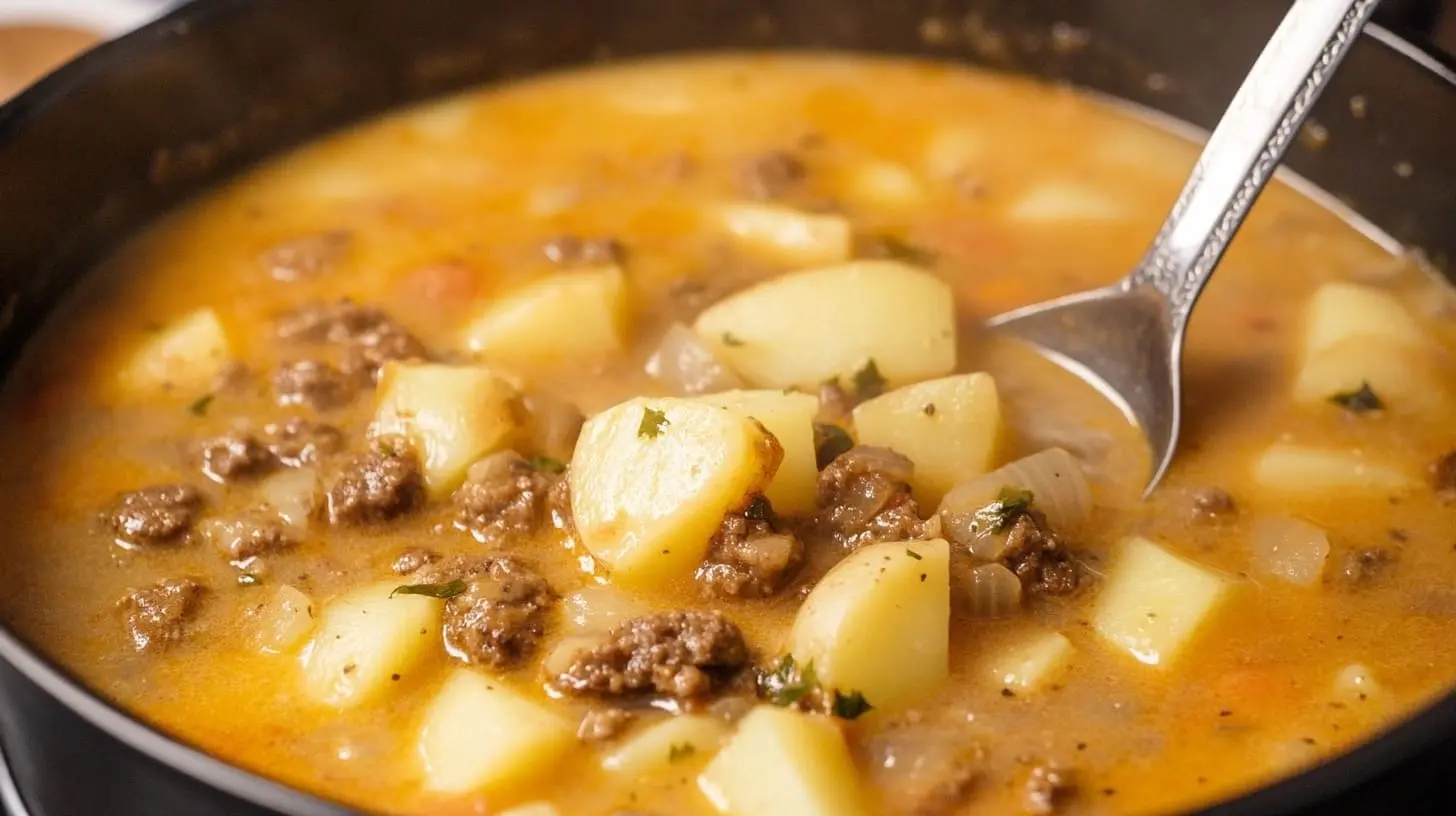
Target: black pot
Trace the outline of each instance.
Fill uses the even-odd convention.
[[[91,52],[0,109],[0,364],[8,368],[43,319],[100,255],[186,197],[259,159],[326,131],[398,105],[471,85],[611,58],[700,49],[825,48],[928,55],[1063,80],[1137,103],[1205,128],[1211,127],[1287,4],[1263,0],[910,0],[854,4],[829,0],[498,0],[201,0],[140,31]],[[0,627],[0,746],[14,779],[0,773],[0,804],[38,816],[161,814],[346,814],[346,809],[299,794],[232,767],[161,735],[92,695],[36,649]],[[1437,58],[1377,28],[1361,38],[1313,115],[1330,133],[1322,150],[1294,147],[1288,164],[1388,235],[1425,250],[1440,267],[1456,252],[1456,149],[1456,74]],[[1446,770],[1456,756],[1456,697],[1452,695],[1348,756],[1208,812],[1217,813],[1456,813],[1456,782]],[[928,43],[921,33],[925,17],[957,22],[969,15],[979,36]],[[1083,48],[1052,48],[1054,23],[1091,33]],[[1353,116],[1348,100],[1366,97],[1366,116]]]

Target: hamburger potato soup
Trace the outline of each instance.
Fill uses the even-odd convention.
[[[1451,293],[1411,256],[1393,254],[1302,193],[1278,184],[1262,198],[1199,306],[1187,343],[1183,446],[1166,480],[1143,501],[1149,456],[1136,428],[1080,379],[979,327],[989,314],[1113,281],[1137,260],[1195,160],[1197,146],[1107,103],[1070,90],[938,63],[843,56],[723,55],[597,68],[476,91],[376,120],[305,146],[184,206],[110,257],[48,325],[10,379],[0,432],[11,465],[1,473],[0,620],[127,712],[227,761],[369,813],[524,816],[783,816],[1168,813],[1229,798],[1357,745],[1453,685],[1456,624],[1456,414]]]

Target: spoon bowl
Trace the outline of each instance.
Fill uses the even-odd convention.
[[[1149,445],[1152,463],[1144,495],[1150,494],[1165,475],[1175,456],[1181,420],[1181,358],[1187,324],[1194,305],[1259,193],[1264,189],[1317,99],[1380,0],[1295,0],[1218,123],[1171,211],[1146,254],[1130,274],[1110,286],[1035,304],[992,317],[988,327],[1018,338],[1097,388],[1140,427]]]

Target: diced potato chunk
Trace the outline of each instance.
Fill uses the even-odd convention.
[[[854,764],[839,727],[826,717],[760,705],[743,718],[729,743],[700,775],[697,784],[719,813],[731,816],[853,816],[866,813]]]
[[[953,293],[946,283],[914,267],[893,261],[860,261],[780,276],[730,296],[701,313],[694,328],[715,353],[754,385],[771,388],[816,387],[827,379],[841,378],[848,382],[872,360],[889,383],[900,384],[946,375],[955,368],[956,352]]]
[[[699,399],[705,402],[757,420],[776,438],[783,450],[783,460],[764,493],[776,511],[786,514],[811,514],[815,508],[818,474],[813,427],[813,422],[820,406],[817,397],[801,393],[788,393],[778,390],[736,390],[707,395]]]
[[[203,308],[190,313],[162,330],[136,350],[121,372],[122,387],[137,391],[170,390],[199,396],[211,391],[222,368],[231,355],[229,340],[213,309]]]
[[[317,631],[301,655],[304,690],[315,701],[339,708],[358,706],[378,698],[392,683],[391,676],[406,673],[418,665],[438,644],[442,601],[417,595],[391,595],[400,581],[386,581],[364,587],[330,601],[324,608]]]
[[[1311,297],[1306,314],[1305,349],[1306,359],[1310,359],[1343,342],[1355,338],[1387,344],[1395,347],[1420,348],[1430,346],[1430,341],[1406,308],[1393,294],[1376,288],[1352,283],[1336,282],[1322,285]]]
[[[678,715],[659,722],[632,736],[602,758],[601,767],[606,771],[632,778],[651,777],[679,771],[683,766],[694,767],[709,760],[718,751],[729,729],[722,719],[705,715]]]
[[[861,548],[834,567],[813,589],[796,615],[789,639],[789,651],[799,665],[811,664],[824,687],[847,694],[858,691],[877,709],[888,710],[910,705],[934,693],[948,675],[949,605],[948,542],[938,541],[884,542]]]
[[[718,216],[725,230],[741,248],[765,260],[792,266],[805,266],[842,262],[850,259],[852,248],[852,232],[849,222],[843,216],[810,213],[782,205],[736,202],[720,206]]]
[[[778,444],[753,419],[694,400],[640,398],[619,404],[588,420],[582,430],[569,472],[573,515],[579,539],[592,555],[611,570],[615,582],[660,583],[689,576],[705,556],[709,540],[727,512],[743,506],[749,494],[762,491],[776,473],[782,453]]]
[[[380,379],[378,403],[372,429],[374,437],[400,437],[409,442],[421,460],[425,482],[432,496],[446,495],[461,483],[469,466],[480,457],[501,445],[517,427],[513,406],[517,398],[516,389],[490,369],[478,366],[391,362],[385,365]]]
[[[492,359],[531,361],[575,360],[585,356],[610,354],[623,348],[627,332],[628,290],[622,270],[614,265],[552,273],[490,303],[465,331],[465,343],[467,347]]]
[[[925,191],[919,179],[904,166],[890,161],[872,160],[854,164],[847,169],[840,185],[843,193],[848,200],[858,205],[876,208],[889,209],[914,206],[925,202]]]
[[[317,621],[313,598],[290,584],[283,584],[274,589],[255,616],[255,638],[259,651],[270,654],[275,654],[293,650],[305,641],[315,628]]]
[[[1123,540],[1115,563],[1098,600],[1093,619],[1093,627],[1104,639],[1146,665],[1167,666],[1178,656],[1227,594],[1229,584],[1219,575],[1172,553],[1145,539],[1134,537]]]
[[[852,412],[860,443],[890,448],[910,458],[915,465],[911,484],[917,501],[928,506],[938,504],[947,491],[963,481],[992,469],[1003,429],[996,383],[988,373],[970,373],[923,382],[895,390],[858,405]]]
[[[1270,495],[1306,499],[1334,496],[1380,496],[1407,491],[1415,487],[1416,481],[1401,468],[1365,457],[1362,452],[1312,447],[1287,443],[1277,443],[1269,447],[1257,461],[1254,470],[1254,481]]]
[[[988,674],[1003,688],[1024,693],[1040,690],[1057,681],[1069,666],[1075,651],[1069,640],[1062,634],[1052,631],[1039,631],[1015,641],[991,655],[986,664]]]
[[[569,753],[577,742],[571,724],[544,705],[513,691],[501,681],[470,669],[454,669],[426,710],[418,740],[418,750],[424,766],[425,787],[434,792],[454,794],[515,787],[541,775]]]
[[[1353,394],[1367,384],[1380,400],[1384,409],[1396,414],[1441,418],[1449,413],[1452,401],[1446,382],[1450,376],[1440,371],[1425,351],[1377,339],[1353,337],[1334,344],[1306,359],[1295,382],[1294,399],[1309,406],[1329,403],[1336,395]]]
[[[1044,182],[1028,191],[1011,205],[1008,215],[1012,220],[1034,224],[1043,224],[1074,221],[1095,222],[1117,220],[1126,217],[1125,208],[1114,198],[1102,190],[1066,181]]]

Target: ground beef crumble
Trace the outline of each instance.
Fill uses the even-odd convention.
[[[913,465],[909,459],[888,449],[868,446],[856,446],[832,461],[820,474],[817,501],[817,523],[820,528],[842,546],[850,549],[880,541],[912,540],[920,537],[923,527],[917,504],[911,495],[909,480],[913,472]]]
[[[548,583],[524,562],[514,557],[457,556],[424,565],[415,574],[415,580],[425,583],[444,583],[457,580],[466,582],[465,591],[446,600],[444,606],[444,640],[451,654],[466,662],[499,669],[512,667],[534,652],[544,632],[547,614],[556,597]]]
[[[717,689],[725,677],[746,665],[749,659],[747,646],[739,628],[717,612],[677,611],[633,618],[615,627],[605,643],[577,655],[567,670],[554,680],[563,691],[574,694],[617,695],[654,693],[686,700],[705,697]]]
[[[200,610],[207,591],[199,581],[189,578],[163,580],[151,586],[130,591],[118,603],[118,608],[124,612],[126,629],[132,643],[137,651],[147,651],[165,647],[180,641],[186,636],[189,624]]]
[[[185,543],[203,504],[202,494],[191,485],[175,484],[149,487],[120,495],[113,505],[103,512],[103,521],[115,536],[118,544],[128,548]]]
[[[696,572],[697,583],[709,594],[718,597],[765,598],[775,594],[787,584],[804,560],[805,545],[790,530],[777,531],[771,520],[772,510],[767,501],[760,497],[751,502],[747,510],[728,514],[711,540],[707,556]]]
[[[1079,570],[1061,539],[1049,526],[1041,512],[1028,510],[1019,514],[1008,529],[1006,545],[999,560],[1017,575],[1026,591],[1033,594],[1062,595],[1075,591],[1079,582]]]
[[[486,456],[470,467],[465,481],[452,497],[457,512],[456,524],[484,544],[500,546],[523,542],[536,534],[546,521],[549,512],[548,498],[553,482],[560,480],[560,476],[543,472],[513,451],[503,451]]]
[[[378,447],[350,461],[327,493],[327,515],[332,524],[363,524],[391,519],[408,512],[424,502],[424,485],[419,463],[413,453],[392,448]]]

